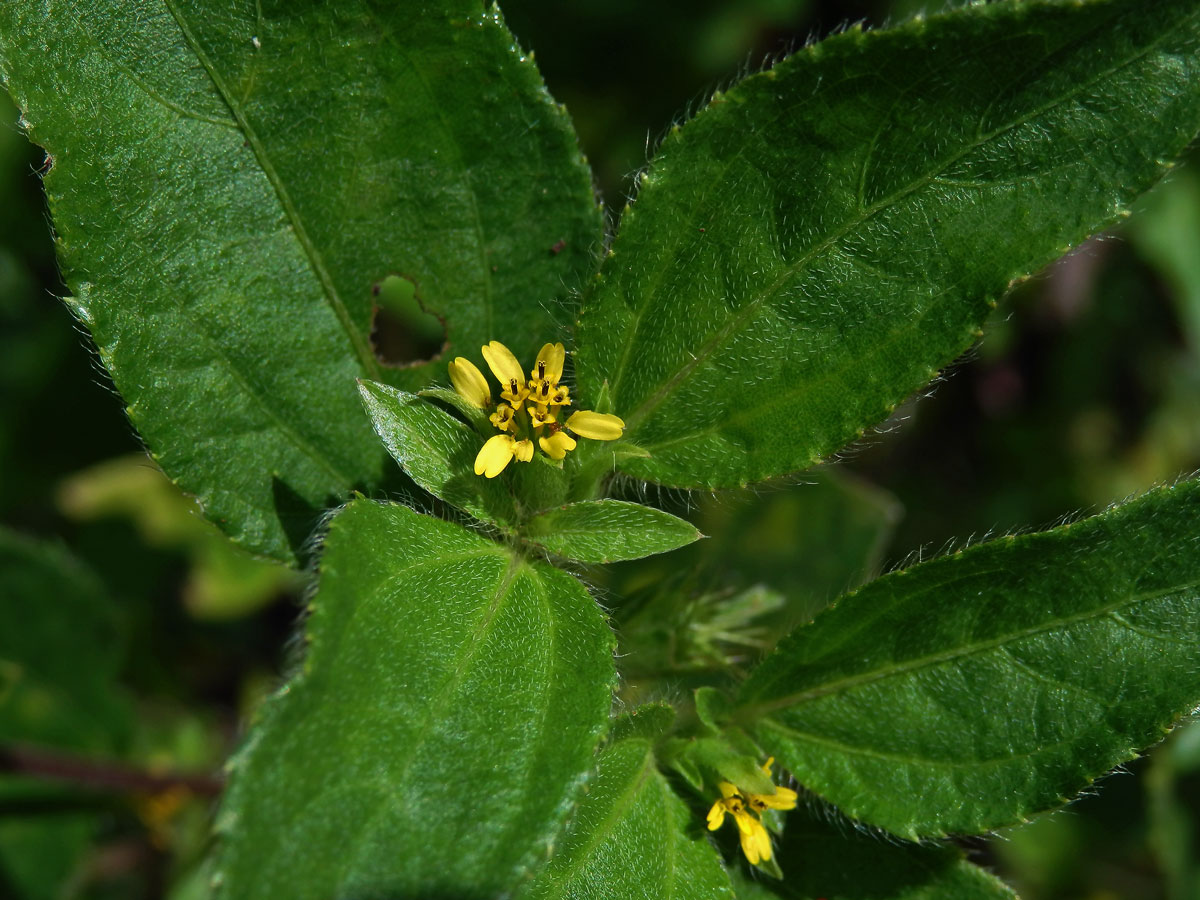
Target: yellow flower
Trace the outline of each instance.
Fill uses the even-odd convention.
[[[480,349],[484,359],[501,386],[501,402],[489,416],[489,421],[499,432],[484,443],[475,460],[475,473],[492,479],[501,473],[514,458],[522,462],[530,462],[534,452],[533,436],[547,457],[558,462],[578,444],[566,429],[581,437],[609,441],[622,437],[625,424],[618,416],[585,410],[575,411],[563,424],[557,421],[559,408],[571,405],[570,390],[561,381],[566,355],[563,343],[547,343],[540,349],[528,381],[519,362],[509,349],[499,341],[491,341]],[[457,393],[474,406],[486,410],[492,407],[490,388],[482,372],[467,359],[458,356],[449,366],[450,379]]]
[[[769,834],[758,818],[747,809],[745,799],[735,786],[727,782],[719,782],[719,788],[723,797],[716,801],[710,810],[707,819],[709,830],[718,830],[723,824],[727,813],[733,816],[738,829],[742,850],[751,864],[757,864],[761,861],[769,860],[771,856],[771,846]]]
[[[723,781],[718,784],[722,797],[715,802],[708,813],[707,821],[709,830],[717,830],[723,825],[727,813],[732,815],[738,828],[741,847],[749,862],[754,864],[771,859],[770,836],[759,817],[765,809],[788,810],[795,808],[798,794],[789,788],[777,787],[772,794],[757,794],[743,791],[733,784]],[[761,768],[764,773],[769,776],[774,757],[770,757]]]
[[[499,404],[497,411],[489,416],[489,420],[493,426],[503,432],[508,430],[514,426],[514,410],[507,404]]]
[[[537,408],[529,410],[529,416],[532,428],[539,429],[549,424],[555,423],[557,415],[555,411],[545,406],[539,405]]]

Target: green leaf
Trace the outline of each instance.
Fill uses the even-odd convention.
[[[634,898],[671,900],[733,898],[733,892],[717,854],[707,840],[699,820],[675,794],[657,769],[651,741],[634,737],[615,743],[601,753],[587,792],[555,854],[518,896],[522,900],[554,900],[572,898],[591,900]]]
[[[1097,777],[1162,737],[1174,720],[1200,703],[1200,644],[1192,638],[1200,624],[1200,556],[1196,541],[1200,512],[1200,481],[1156,491],[1102,515],[1040,534],[997,540],[880,579],[847,597],[784,640],[743,685],[736,719],[753,728],[762,746],[803,783],[849,814],[907,837],[982,832],[1061,804]]]
[[[267,706],[261,721],[233,765],[230,787],[218,821],[223,850],[217,866],[222,896],[231,898],[494,897],[512,889],[559,829],[607,720],[613,680],[612,637],[597,605],[575,578],[556,569],[515,557],[503,547],[461,527],[402,508],[357,499],[332,520],[307,628],[308,651],[301,671]]]
[[[123,747],[131,731],[129,709],[114,690],[114,680],[124,654],[124,631],[120,616],[95,575],[61,547],[29,540],[0,527],[0,752],[6,743],[36,744],[113,755]],[[18,815],[8,804],[20,809],[26,801],[64,796],[58,787],[28,778],[0,775],[0,895],[45,900],[64,897],[103,816],[93,811],[59,810],[53,815]]]
[[[827,815],[801,807],[787,814],[784,837],[776,842],[775,855],[784,873],[783,881],[750,883],[744,876],[735,875],[734,885],[739,900],[767,900],[773,896],[799,900],[985,900],[1017,900],[1012,890],[978,867],[966,861],[958,849],[945,845],[901,843],[857,830],[844,823],[830,822]]]
[[[717,94],[695,120],[670,132],[645,175],[581,317],[576,358],[580,394],[594,396],[607,382],[614,412],[626,420],[628,437],[652,455],[620,464],[630,474],[681,488],[731,486],[805,468],[861,435],[974,341],[990,307],[1010,284],[1117,218],[1136,194],[1154,182],[1200,127],[1200,79],[1196,73],[1200,17],[1193,0],[1095,0],[1077,3],[989,2],[869,34],[851,28]]]
[[[432,403],[412,394],[377,383],[360,381],[359,389],[371,421],[388,451],[416,483],[434,495],[484,521],[503,526],[515,522],[517,513],[505,480],[485,478],[474,473],[474,459],[485,441],[477,432]]]
[[[111,751],[128,730],[128,709],[114,697],[113,683],[124,652],[123,627],[116,610],[96,576],[71,555],[56,546],[39,543],[0,528],[0,739],[44,743],[71,749]]]
[[[45,180],[72,307],[89,329],[152,455],[232,537],[260,553],[291,561],[323,508],[380,483],[387,461],[359,404],[353,379],[367,376],[413,390],[445,376],[444,360],[398,367],[379,362],[371,346],[374,283],[393,272],[413,282],[419,302],[447,322],[448,357],[497,338],[528,355],[569,318],[560,305],[591,267],[602,227],[589,176],[566,113],[546,94],[539,75],[496,13],[468,0],[437,4],[230,4],[209,0],[172,0],[149,7],[134,0],[71,0],[46,6],[11,2],[0,7],[0,74],[22,110],[28,133],[52,155],[54,167]]]
[[[605,563],[639,558],[673,550],[693,542],[702,537],[699,531],[689,523],[663,511],[636,503],[607,499],[571,503],[533,517],[527,524],[525,534],[533,542],[562,557],[589,563]]]

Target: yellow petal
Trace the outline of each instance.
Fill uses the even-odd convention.
[[[718,786],[723,798],[729,798],[737,795],[739,792],[737,787],[731,783],[723,781],[720,781]]]
[[[528,462],[532,459],[534,448],[532,441],[525,439],[520,441],[516,441],[513,446],[513,455],[521,462]]]
[[[565,356],[565,349],[562,343],[551,344],[547,343],[539,351],[536,362],[531,372],[531,378],[538,381],[545,380],[554,385],[561,379]]]
[[[734,809],[732,812],[734,816],[737,827],[742,834],[752,834],[756,825],[761,826],[757,818],[752,814],[744,809]]]
[[[497,341],[493,341],[481,348],[485,360],[503,388],[509,388],[511,383],[515,381],[518,386],[524,386],[525,380],[522,368],[512,352],[504,345]]]
[[[707,816],[708,830],[718,830],[722,825],[725,818],[725,806],[722,800],[719,800],[714,803]]]
[[[757,864],[761,861],[769,860],[771,856],[771,850],[770,837],[764,826],[758,820],[747,816],[748,822],[747,827],[740,829],[740,842],[744,853],[751,864]],[[739,818],[738,823],[740,828],[743,821]]]
[[[544,452],[553,460],[560,460],[564,458],[567,451],[573,450],[578,443],[564,431],[559,431],[553,434],[539,438],[539,444]]]
[[[481,409],[486,409],[491,403],[490,389],[485,378],[478,368],[469,359],[459,357],[449,363],[449,374],[455,391],[471,404]]]
[[[796,792],[788,788],[779,787],[773,795],[752,795],[753,799],[766,808],[781,810],[790,810],[796,807],[798,796]]]
[[[598,440],[614,440],[621,437],[625,426],[624,421],[617,416],[584,410],[579,410],[572,414],[566,423],[567,427],[582,437]]]
[[[513,457],[515,441],[511,435],[505,434],[499,434],[490,438],[483,446],[476,457],[474,469],[476,475],[484,475],[488,478],[493,478],[504,470]]]

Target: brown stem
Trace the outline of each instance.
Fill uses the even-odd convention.
[[[222,791],[225,782],[220,776],[206,773],[180,773],[176,772],[154,773],[122,764],[63,753],[29,745],[0,744],[0,772],[25,775],[66,782],[94,789],[136,793],[158,793],[174,787],[182,787],[198,795],[215,796]]]

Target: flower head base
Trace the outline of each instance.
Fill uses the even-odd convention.
[[[786,810],[795,808],[798,794],[789,788],[777,787],[772,794],[756,794],[743,791],[731,783],[722,781],[718,786],[722,796],[712,806],[707,816],[708,830],[718,830],[723,824],[727,814],[732,815],[738,828],[741,847],[749,862],[754,865],[771,859],[770,836],[759,817],[765,809]],[[769,777],[773,756],[761,768]]]
[[[500,402],[489,416],[489,421],[500,432],[487,440],[477,455],[474,468],[476,474],[491,478],[500,474],[514,458],[521,462],[530,462],[534,452],[534,438],[544,454],[552,460],[561,460],[578,445],[568,430],[581,437],[609,441],[621,438],[625,424],[618,416],[583,410],[574,411],[563,424],[558,421],[559,410],[571,404],[569,387],[560,384],[565,360],[565,349],[562,343],[545,344],[541,349],[527,379],[519,361],[503,343],[492,341],[481,349],[485,361],[500,385]],[[459,356],[449,366],[450,378],[456,392],[475,407],[485,410],[492,409],[491,391],[484,374],[469,360]]]

